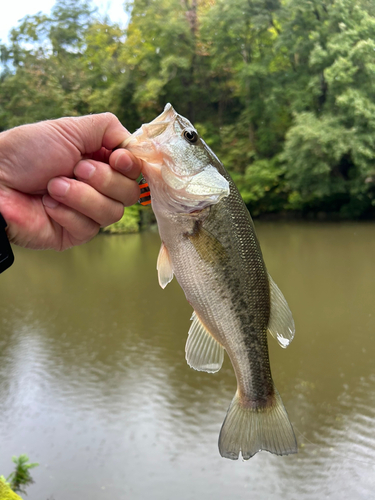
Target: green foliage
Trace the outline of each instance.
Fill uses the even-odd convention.
[[[3,476],[0,476],[0,500],[22,500],[21,497],[11,490],[9,483],[6,482]]]
[[[306,83],[305,104],[299,97],[296,104],[293,123],[287,132],[283,155],[287,168],[287,177],[293,190],[299,193],[306,206],[338,211],[345,217],[358,217],[369,212],[374,203],[372,175],[374,171],[375,145],[375,89],[373,83],[375,64],[374,54],[375,22],[374,13],[367,9],[366,2],[356,2],[349,0],[336,0],[322,4],[306,3],[302,18],[295,1],[290,2],[289,6],[296,9],[286,27],[302,30],[305,35],[303,41],[301,37],[288,37],[288,44],[294,43],[293,50],[299,54],[296,81],[302,77]],[[300,67],[302,59],[305,63]]]
[[[139,231],[140,225],[140,211],[143,208],[139,205],[133,205],[133,206],[125,208],[123,217],[117,222],[103,229],[103,231],[109,233],[113,234],[120,233],[134,233]]]
[[[307,212],[331,211],[347,218],[375,215],[375,57],[375,4],[369,0],[204,0],[128,0],[125,6],[129,15],[129,23],[126,30],[97,16],[91,4],[84,0],[58,0],[50,16],[40,14],[24,18],[12,32],[9,46],[1,45],[0,114],[0,130],[23,123],[55,117],[105,111],[113,111],[131,132],[157,115],[168,101],[195,123],[206,141],[218,155],[235,178],[243,196],[254,214],[292,210]],[[117,227],[139,227],[139,213],[129,214]]]
[[[0,482],[1,482],[6,485],[9,486],[10,486],[10,482],[9,484],[6,479],[3,475],[0,475]]]
[[[275,156],[274,158],[257,160],[251,163],[247,168],[244,175],[237,179],[234,174],[234,178],[244,200],[253,215],[257,216],[264,213],[282,211],[286,205],[288,200],[289,188],[285,181],[285,166],[280,161],[279,157]]]
[[[15,471],[11,473],[5,481],[10,487],[14,492],[18,492],[26,494],[25,488],[34,482],[30,474],[30,469],[34,468],[40,464],[34,463],[29,463],[29,456],[23,454],[18,457],[14,456],[12,459],[15,465]]]

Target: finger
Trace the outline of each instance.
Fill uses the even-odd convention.
[[[130,178],[135,180],[140,176],[143,164],[142,160],[136,158],[133,154],[128,151],[124,149],[118,149],[111,154],[109,158],[109,162],[112,168],[116,170],[122,174]]]
[[[48,216],[55,221],[58,225],[55,231],[61,233],[57,235],[58,245],[57,250],[64,250],[73,246],[85,243],[93,238],[98,232],[100,228],[99,224],[95,222],[81,213],[56,201],[48,195],[44,195],[42,201]]]
[[[105,163],[109,164],[109,158],[112,152],[112,151],[102,147],[101,149],[93,153],[87,154],[88,155],[83,155],[83,159],[91,159]]]
[[[99,151],[103,145],[107,150],[112,150],[117,146],[131,134],[123,126],[115,115],[111,113],[101,113],[92,115],[70,118],[63,118],[55,121],[52,125],[55,127],[59,127],[64,136],[68,137],[71,142],[78,148],[82,155],[93,153]]]
[[[83,182],[77,180],[64,177],[59,177],[50,180],[47,186],[48,193],[55,200],[69,207],[91,219],[101,226],[107,226],[118,221],[122,217],[124,210],[123,204],[118,201],[111,199],[100,193],[91,186]]]
[[[92,160],[82,160],[75,166],[74,173],[76,178],[87,183],[99,192],[108,197],[120,202],[125,206],[130,206],[138,201],[140,194],[140,189],[137,182],[125,176],[111,168],[108,164],[103,163]]]

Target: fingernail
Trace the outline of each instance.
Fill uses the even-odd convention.
[[[65,196],[70,186],[69,182],[66,181],[66,180],[59,178],[58,178],[51,180],[48,186],[48,191],[53,195],[58,197],[62,197]]]
[[[90,179],[94,173],[96,169],[94,165],[87,161],[82,161],[77,164],[77,165],[74,170],[75,175],[81,179],[86,180]]]
[[[119,171],[121,168],[121,171],[125,172],[129,170],[130,170],[133,165],[133,162],[129,155],[125,153],[121,153],[117,158],[115,162],[115,168],[119,168]],[[121,161],[120,165],[119,161]]]
[[[56,208],[59,204],[59,202],[58,202],[49,196],[48,195],[44,195],[42,199],[42,201],[45,206],[49,208]]]

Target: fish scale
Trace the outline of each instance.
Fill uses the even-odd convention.
[[[262,449],[280,455],[297,452],[296,439],[286,411],[272,380],[268,350],[267,331],[271,333],[285,348],[294,337],[294,322],[285,298],[268,274],[251,217],[235,185],[222,164],[187,119],[175,112],[171,105],[167,105],[163,113],[150,123],[144,125],[122,144],[144,162],[143,175],[150,188],[151,202],[157,221],[162,244],[157,263],[159,282],[163,289],[175,276],[194,311],[186,345],[186,358],[189,365],[195,369],[210,372],[218,371],[222,365],[224,349],[229,356],[237,378],[237,390],[222,426],[219,438],[219,451],[224,458],[237,459],[241,452],[244,459],[248,459]]]

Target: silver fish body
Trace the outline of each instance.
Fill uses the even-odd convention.
[[[246,460],[262,449],[280,455],[296,453],[297,445],[293,430],[282,402],[272,380],[268,353],[267,334],[268,330],[285,348],[294,336],[294,321],[284,297],[268,274],[250,215],[234,183],[219,160],[199,136],[190,122],[176,113],[168,104],[163,113],[152,122],[144,125],[123,144],[144,162],[143,174],[150,186],[152,205],[157,221],[162,244],[157,263],[160,285],[164,288],[175,275],[194,311],[186,347],[186,357],[190,367],[209,372],[219,371],[226,350],[231,361],[237,378],[237,391],[230,406],[219,436],[219,449],[222,456],[237,460],[240,452]]]

